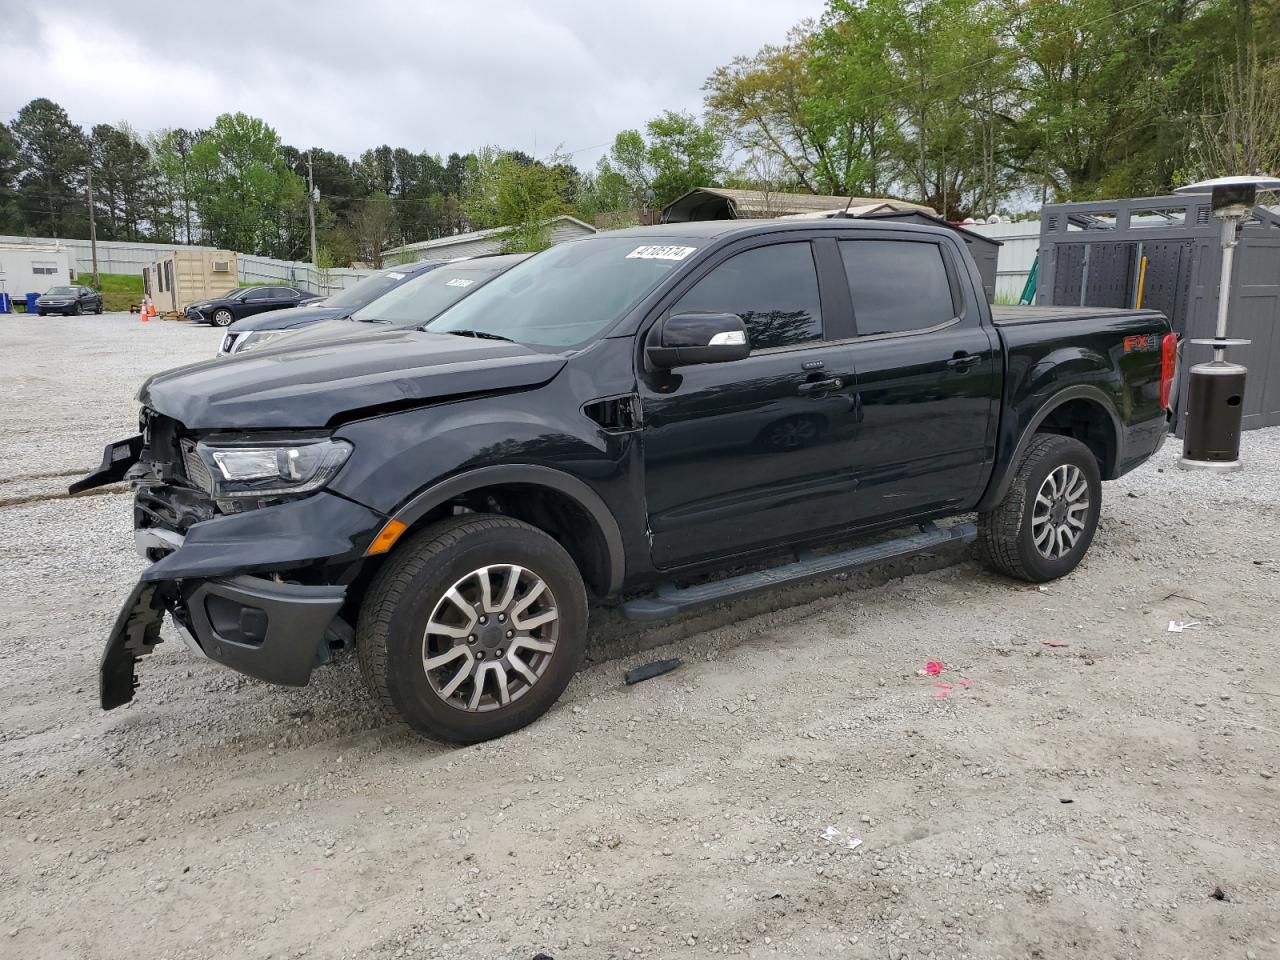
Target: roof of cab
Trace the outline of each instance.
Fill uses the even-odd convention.
[[[698,221],[663,224],[602,232],[591,238],[575,242],[589,242],[593,239],[621,238],[652,239],[662,238],[704,240],[778,232],[806,233],[836,230],[845,231],[885,231],[919,233],[925,235],[948,235],[952,232],[944,226],[932,226],[920,224],[888,223],[874,219],[832,217],[824,219],[802,219],[788,218]]]

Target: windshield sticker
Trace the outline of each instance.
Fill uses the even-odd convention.
[[[672,245],[653,245],[637,247],[627,255],[626,259],[653,259],[675,261],[682,261],[688,257],[696,251],[695,247]]]
[[[473,284],[475,281],[471,279],[461,278],[457,278],[455,277],[448,280],[445,285],[452,287],[467,287]]]
[[[395,280],[400,280],[405,278],[405,274],[396,272],[388,272],[385,276],[390,279]]]

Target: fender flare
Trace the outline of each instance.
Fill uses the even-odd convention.
[[[1124,438],[1123,425],[1111,400],[1104,391],[1094,385],[1078,384],[1063,389],[1055,394],[1041,406],[1021,433],[1012,455],[1005,465],[1003,475],[993,482],[977,507],[980,512],[991,510],[1004,498],[1012,481],[1015,467],[1020,461],[1028,445],[1040,426],[1055,409],[1071,401],[1081,399],[1092,401],[1106,412],[1111,423],[1115,442],[1115,464],[1122,462],[1121,446]],[[1105,475],[1102,479],[1112,479]]]
[[[604,540],[609,568],[607,572],[608,594],[620,591],[625,573],[625,552],[620,529],[612,513],[601,497],[582,480],[550,467],[533,464],[508,464],[483,467],[459,473],[427,488],[413,497],[392,514],[392,518],[410,526],[435,507],[458,496],[487,486],[517,484],[548,488],[569,497],[591,517]]]

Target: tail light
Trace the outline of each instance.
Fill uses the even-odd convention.
[[[1177,359],[1177,335],[1169,332],[1163,339],[1160,390],[1160,404],[1163,409],[1170,410],[1171,389],[1175,374]]]

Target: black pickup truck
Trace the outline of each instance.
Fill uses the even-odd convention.
[[[945,229],[849,220],[693,223],[615,232],[554,247],[513,268],[420,329],[374,331],[335,352],[324,345],[270,348],[155,375],[141,388],[141,434],[107,447],[102,467],[72,491],[130,477],[135,486],[135,541],[150,561],[106,642],[99,685],[107,710],[134,698],[137,660],[156,646],[166,611],[195,653],[267,682],[306,685],[313,669],[354,648],[366,682],[386,709],[425,735],[462,743],[496,737],[532,722],[555,702],[578,667],[587,639],[588,597],[618,603],[629,618],[655,620],[785,583],[976,538],[987,563],[1012,577],[1042,582],[1071,572],[1091,544],[1106,481],[1146,461],[1164,440],[1177,345],[1165,317],[1153,311],[989,307],[964,245]],[[946,527],[934,521],[968,513],[978,516]]]

